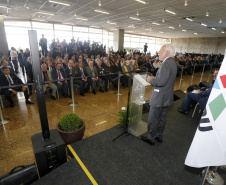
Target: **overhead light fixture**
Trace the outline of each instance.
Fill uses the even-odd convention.
[[[127,27],[133,28],[137,28],[133,25],[134,24],[130,25]]]
[[[108,24],[112,24],[116,25],[116,22],[113,22],[107,21]]]
[[[212,30],[216,30],[216,28],[212,27]]]
[[[101,6],[101,1],[99,0],[98,5]]]
[[[31,19],[32,21],[36,21],[47,22],[46,20],[36,19]]]
[[[198,33],[194,32],[195,35],[198,35]]]
[[[75,18],[77,16],[75,12],[74,15]]]
[[[223,31],[221,31],[221,33],[226,33]]]
[[[181,31],[186,32],[186,30],[183,30]]]
[[[219,23],[222,23],[222,18],[220,18]]]
[[[129,30],[125,32],[133,33],[135,31],[131,31]]]
[[[139,12],[137,11],[136,15],[139,16]]]
[[[109,12],[104,11],[95,9],[95,12],[106,14],[109,14]]]
[[[164,18],[162,18],[162,22],[165,22]]]
[[[4,6],[0,6],[0,8],[4,8],[11,9],[10,7]]]
[[[139,2],[143,4],[146,4],[148,2],[141,0],[137,0],[135,1]]]
[[[137,20],[141,21],[140,20],[140,18],[132,17],[130,17],[130,19]]]
[[[206,27],[207,25],[203,23],[200,23],[201,25]]]
[[[170,26],[167,28],[174,29],[176,29],[174,27]]]
[[[159,33],[163,33],[165,32],[159,31]]]
[[[168,10],[165,8],[164,10],[169,13],[175,15],[176,13],[172,11]]]
[[[193,20],[187,17],[186,16],[186,20],[190,21],[194,21]]]
[[[70,6],[70,4],[66,3],[59,2],[50,0],[48,2],[62,5],[66,6]]]
[[[209,16],[209,10],[207,10],[206,15],[207,16]]]
[[[63,21],[62,24],[74,25],[74,23],[66,22],[64,23]]]
[[[101,27],[95,26],[89,26],[92,28],[99,28]]]
[[[181,24],[179,24],[179,27],[181,27]]]
[[[156,22],[152,22],[152,24],[157,25],[159,26],[160,24]]]
[[[36,13],[48,15],[55,15],[53,13],[41,12],[36,12]]]
[[[151,28],[149,28],[151,29],[147,28],[144,30],[152,31]]]
[[[87,21],[89,19],[76,17],[75,19],[80,20]]]
[[[188,4],[188,0],[185,0],[184,6],[187,6]]]
[[[27,0],[24,6],[26,9],[29,9],[29,2],[28,1],[30,0]]]

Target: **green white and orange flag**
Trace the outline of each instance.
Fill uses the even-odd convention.
[[[185,165],[200,168],[198,167],[217,166],[226,165],[226,57],[224,57],[220,70],[214,84],[205,109],[201,118],[200,123],[198,127],[192,143],[189,150],[185,161]]]

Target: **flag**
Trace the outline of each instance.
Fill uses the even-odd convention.
[[[185,165],[198,168],[202,167],[213,166],[217,166],[226,165],[226,58],[225,56],[217,77],[214,84],[208,100],[206,106],[206,107],[200,120],[200,123],[197,129],[185,161]]]

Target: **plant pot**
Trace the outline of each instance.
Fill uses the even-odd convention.
[[[63,140],[64,140],[66,145],[73,143],[77,141],[82,140],[84,134],[85,128],[85,122],[82,120],[81,119],[82,125],[78,130],[70,132],[66,132],[61,129],[60,123],[58,123],[56,127]]]

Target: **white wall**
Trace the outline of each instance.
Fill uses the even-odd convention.
[[[190,53],[194,52],[195,53],[201,53],[208,54],[212,53],[216,54],[220,53],[224,55],[226,47],[226,38],[224,37],[219,37],[213,38],[186,38],[174,39],[174,37],[171,41],[173,42],[171,42],[174,47],[176,52],[180,52],[184,53],[185,52]]]

